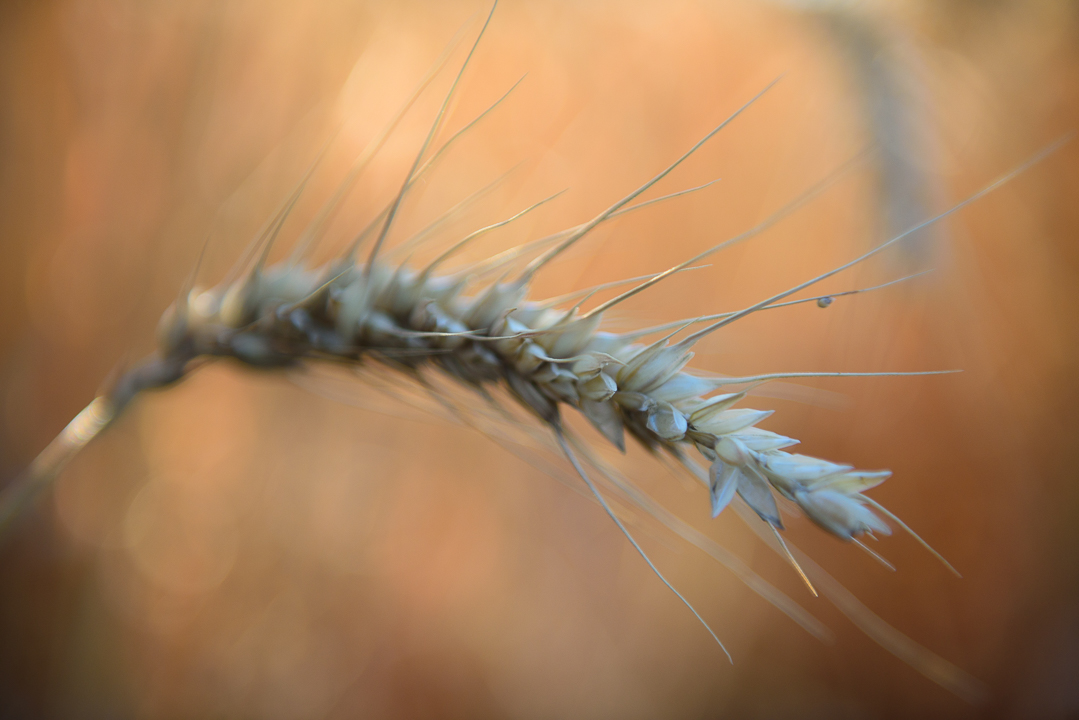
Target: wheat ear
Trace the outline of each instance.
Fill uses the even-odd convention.
[[[648,450],[676,458],[707,487],[713,516],[721,514],[738,495],[752,511],[756,529],[785,555],[815,595],[820,574],[784,542],[776,494],[790,501],[823,530],[846,542],[892,531],[882,515],[910,531],[904,523],[865,494],[891,476],[887,470],[870,471],[786,451],[799,441],[758,427],[772,413],[739,406],[747,391],[716,393],[727,388],[785,378],[940,374],[947,371],[844,373],[775,373],[733,378],[707,377],[687,370],[695,344],[713,332],[758,311],[814,300],[823,306],[840,294],[782,302],[788,297],[861,262],[984,196],[1056,149],[1054,145],[949,210],[915,226],[843,265],[736,312],[703,316],[646,330],[672,332],[647,345],[637,343],[641,331],[620,333],[602,330],[604,312],[719,250],[764,231],[827,187],[827,181],[790,203],[761,224],[643,282],[586,313],[579,310],[591,295],[562,310],[557,302],[528,300],[528,290],[537,272],[609,219],[654,202],[632,203],[752,105],[774,82],[731,114],[670,165],[594,217],[566,231],[527,244],[491,262],[485,261],[440,275],[438,263],[479,233],[492,231],[551,199],[539,201],[511,218],[469,234],[428,267],[416,270],[407,259],[396,262],[383,250],[410,185],[439,155],[426,156],[467,64],[465,60],[392,204],[371,223],[379,230],[366,261],[356,262],[357,249],[369,233],[362,233],[341,258],[322,268],[308,269],[299,263],[346,193],[341,189],[302,237],[292,261],[269,265],[269,250],[318,163],[317,159],[241,260],[242,275],[209,289],[187,288],[159,323],[159,353],[121,376],[112,388],[85,408],[0,497],[0,529],[7,526],[81,448],[99,434],[144,390],[172,385],[208,359],[226,357],[257,367],[296,368],[327,361],[362,368],[376,363],[422,382],[424,372],[436,372],[488,397],[493,388],[503,388],[546,427],[586,487],[652,569],[707,627],[703,618],[666,579],[634,539],[580,461],[561,422],[563,408],[578,410],[610,443],[625,451],[627,433]],[[686,450],[696,450],[707,463],[707,471],[686,460]],[[675,335],[701,321],[708,325],[675,342]],[[503,277],[469,286],[469,282],[497,270]],[[662,514],[639,495],[632,501],[655,514]],[[469,60],[494,11],[493,6],[468,56]],[[676,531],[698,544],[705,544],[682,527]]]

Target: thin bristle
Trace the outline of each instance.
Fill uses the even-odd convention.
[[[378,255],[384,241],[392,226],[401,203],[416,173],[421,161],[429,146],[439,129],[450,101],[481,40],[489,25],[497,5],[497,1],[492,3],[491,9],[465,60],[456,76],[414,161],[399,192],[396,196],[368,258],[367,267],[371,267]]]
[[[694,341],[767,306],[809,287],[825,279],[861,263],[923,229],[939,222],[965,207],[996,190],[1048,156],[1072,137],[1068,136],[1051,144],[1017,167],[945,211],[908,229],[856,258],[844,264],[723,319],[699,331],[686,341]]]
[[[437,267],[454,254],[462,249],[468,244],[477,238],[489,232],[509,224],[562,195],[565,190],[553,194],[527,207],[510,217],[479,229],[470,233],[453,245],[432,261],[421,272],[421,276],[429,276]]]
[[[932,272],[932,270],[926,270],[874,286],[863,288],[838,292],[796,300],[765,305],[761,310],[767,310],[783,308],[813,302],[820,303],[827,301],[822,307],[828,307],[835,298],[867,293],[895,285]],[[623,334],[623,336],[635,339],[659,332],[663,332],[678,327],[732,317],[737,311],[707,315],[651,326]],[[677,272],[683,272],[692,268],[682,268]],[[632,282],[643,278],[635,278],[626,282]],[[622,283],[613,283],[605,287],[609,287]]]
[[[716,253],[757,236],[806,205],[828,189],[837,181],[858,161],[863,157],[864,153],[842,164],[824,178],[771,214],[755,226],[735,236],[729,238],[653,277],[637,286],[591,310],[588,314],[600,314],[614,306],[646,290],[682,270]]]
[[[560,428],[556,424],[553,429],[558,444],[580,478],[585,482],[593,496],[657,577],[662,581],[693,614],[706,629],[732,664],[733,659],[722,642],[708,624],[693,606],[663,575],[629,532],[585,471],[568,444]]]
[[[592,230],[665,177],[698,150],[705,143],[727,126],[773,87],[782,78],[776,78],[753,97],[709,132],[680,157],[655,176],[593,218],[583,225],[560,244],[528,265],[522,273],[519,282],[527,283],[536,272],[584,237]]]
[[[342,201],[371,161],[382,148],[411,107],[439,73],[464,35],[466,25],[460,28],[444,49],[433,65],[400,108],[374,139],[369,143],[355,160],[335,192],[322,208],[297,242],[290,259],[290,264],[296,264],[310,251],[339,208]]]

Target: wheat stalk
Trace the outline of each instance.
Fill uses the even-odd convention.
[[[810,301],[825,307],[836,297],[883,288],[891,284],[789,301],[788,297],[864,260],[988,193],[1054,149],[1050,149],[944,213],[914,227],[841,266],[739,311],[691,318],[638,331],[616,332],[604,328],[605,311],[778,222],[828,187],[827,179],[758,225],[658,274],[633,280],[634,287],[587,311],[581,309],[603,285],[570,298],[529,299],[533,278],[553,260],[614,217],[700,188],[678,191],[657,199],[631,204],[748,108],[765,88],[662,171],[585,223],[450,273],[440,266],[474,239],[540,208],[555,195],[465,236],[425,267],[389,259],[384,246],[407,191],[460,133],[429,154],[467,60],[463,64],[396,196],[340,258],[320,268],[303,263],[350,185],[442,63],[441,59],[408,103],[358,161],[348,178],[299,240],[290,261],[268,264],[271,247],[318,161],[256,239],[234,278],[212,288],[187,287],[160,321],[158,353],[122,375],[105,394],[91,402],[0,497],[0,527],[6,526],[63,468],[67,461],[118,417],[140,392],[173,384],[211,358],[227,357],[258,367],[293,368],[328,362],[360,367],[381,363],[424,386],[434,373],[459,381],[486,395],[494,388],[504,388],[547,429],[588,489],[661,580],[678,594],[640,547],[585,467],[582,456],[618,494],[735,570],[751,586],[806,627],[821,633],[796,605],[697,532],[665,511],[593,456],[562,420],[566,411],[578,411],[611,443],[624,452],[626,433],[650,451],[669,456],[706,487],[715,518],[738,496],[755,515],[756,526],[785,556],[815,595],[819,589],[854,608],[834,581],[784,543],[777,496],[792,502],[822,530],[871,552],[860,539],[891,532],[887,519],[909,532],[951,570],[947,562],[895,516],[865,493],[891,476],[886,470],[868,471],[787,451],[799,441],[758,427],[772,413],[738,406],[755,385],[782,378],[941,374],[946,371],[871,373],[776,373],[732,378],[707,376],[687,369],[697,341],[755,312]],[[883,628],[862,628],[937,682],[970,697],[977,685],[962,672]],[[649,344],[638,342],[652,333],[667,333]],[[678,337],[696,323],[708,323],[703,329]],[[370,241],[367,258],[357,261],[359,250]],[[497,101],[461,132],[495,108]]]

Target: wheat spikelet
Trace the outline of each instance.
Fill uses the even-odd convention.
[[[737,494],[756,515],[755,523],[773,537],[812,590],[815,571],[782,543],[778,497],[792,502],[828,533],[856,543],[861,536],[890,532],[883,517],[900,522],[863,493],[888,477],[887,471],[866,471],[787,452],[797,441],[757,427],[769,414],[740,406],[747,387],[779,378],[832,375],[828,373],[775,373],[733,378],[711,377],[687,369],[696,341],[750,313],[786,305],[783,299],[825,277],[817,278],[737,312],[699,317],[642,331],[620,332],[604,329],[604,313],[619,302],[703,261],[707,252],[645,279],[624,294],[584,312],[589,294],[577,304],[528,299],[532,279],[549,262],[616,214],[643,206],[630,204],[666,171],[582,225],[509,254],[448,273],[440,265],[462,244],[538,208],[546,199],[465,237],[428,266],[388,258],[386,241],[405,193],[432,157],[427,145],[440,129],[437,119],[394,200],[338,261],[312,269],[303,264],[305,242],[318,239],[317,226],[298,243],[293,260],[270,265],[269,249],[303,188],[302,182],[253,248],[257,258],[241,270],[239,278],[212,288],[187,288],[161,323],[160,355],[122,377],[106,395],[96,401],[28,475],[39,485],[59,471],[63,462],[115,418],[140,391],[178,381],[208,357],[228,357],[253,366],[288,369],[325,361],[363,368],[382,363],[423,386],[432,383],[431,374],[441,374],[487,395],[506,390],[550,431],[588,487],[631,541],[637,546],[577,455],[588,459],[586,447],[564,426],[563,414],[578,410],[614,445],[624,450],[626,433],[653,452],[668,455],[700,479],[709,491],[713,516],[719,515]],[[958,692],[970,692],[968,680],[951,667],[930,664],[916,651],[907,659]],[[659,517],[662,513],[594,459],[589,462],[622,496]],[[677,333],[700,321],[707,327],[676,341]],[[838,293],[793,301],[827,305]],[[637,342],[650,334],[675,331],[648,345]],[[363,240],[371,248],[365,260],[355,260]],[[694,452],[704,459],[707,471],[695,465]],[[779,604],[786,601],[766,589],[763,593]]]

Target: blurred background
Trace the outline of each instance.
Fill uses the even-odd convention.
[[[779,371],[964,369],[944,377],[814,380],[749,403],[778,411],[764,427],[802,439],[804,453],[896,473],[875,495],[933,544],[965,575],[957,580],[905,535],[876,545],[898,573],[792,517],[788,536],[892,626],[985,683],[985,701],[973,705],[936,686],[866,637],[825,600],[810,597],[796,576],[730,513],[711,521],[707,496],[634,447],[615,463],[635,481],[809,609],[835,633],[834,643],[818,642],[709,558],[640,516],[632,526],[647,550],[729,646],[733,667],[593,503],[472,430],[395,407],[358,381],[328,383],[214,363],[171,390],[147,395],[82,454],[0,548],[0,717],[43,718],[1072,717],[1079,713],[1079,488],[1069,445],[1078,430],[1079,144],[1072,142],[988,197],[870,262],[826,281],[822,293],[865,287],[931,268],[934,272],[874,293],[748,317],[700,345],[694,367],[737,375]],[[783,81],[651,192],[652,197],[722,178],[708,189],[635,213],[605,227],[537,279],[537,297],[663,269],[760,221],[852,158],[861,157],[826,193],[763,235],[628,303],[610,318],[616,328],[741,308],[822,272],[968,196],[1079,125],[1079,7],[1074,2],[937,0],[878,2],[502,2],[463,82],[441,138],[463,126],[527,73],[522,85],[456,145],[409,198],[390,241],[400,241],[503,173],[513,170],[423,252],[568,187],[562,198],[471,248],[470,260],[587,219],[655,174],[779,74]],[[151,351],[155,325],[210,239],[199,282],[218,282],[327,141],[331,148],[282,237],[282,257],[362,149],[390,119],[461,27],[466,38],[361,179],[314,255],[328,260],[396,191],[487,7],[463,2],[7,0],[0,10],[0,481],[10,481],[94,394],[114,367]]]

